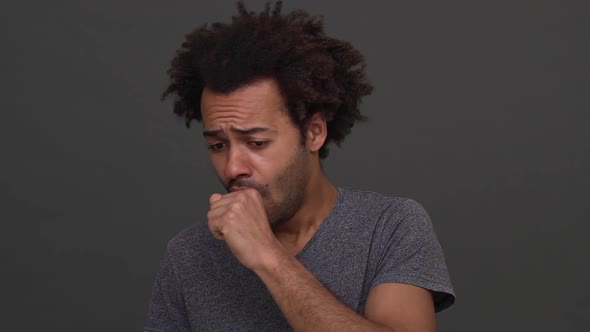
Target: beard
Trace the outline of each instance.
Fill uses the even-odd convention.
[[[305,189],[310,177],[308,158],[309,158],[303,146],[299,144],[294,154],[287,166],[276,175],[272,180],[272,186],[269,184],[261,184],[247,178],[240,178],[230,181],[225,187],[228,192],[233,187],[247,187],[255,189],[259,192],[262,197],[269,223],[273,227],[285,223],[295,215],[302,205],[305,193]]]

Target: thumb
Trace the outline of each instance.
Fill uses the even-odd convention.
[[[211,204],[219,200],[223,197],[222,195],[218,193],[215,193],[211,195],[209,199],[209,203]]]

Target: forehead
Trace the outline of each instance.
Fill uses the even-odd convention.
[[[240,126],[257,124],[274,125],[278,126],[290,120],[286,110],[285,104],[276,81],[272,79],[261,79],[240,88],[230,93],[224,94],[215,92],[205,87],[202,94],[201,103],[201,109],[203,121],[203,125],[205,129],[216,129],[224,125],[233,125]]]

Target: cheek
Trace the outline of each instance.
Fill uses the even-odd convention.
[[[275,170],[273,181],[274,188],[276,191],[276,199],[284,199],[289,196],[289,193],[294,190],[301,190],[300,185],[306,182],[307,174],[305,167],[306,162],[305,160],[305,156],[301,155],[299,151],[289,156],[289,158],[285,159],[288,162],[282,164],[280,169]]]
[[[262,184],[270,184],[281,170],[283,169],[285,163],[283,149],[279,144],[273,144],[265,150],[259,153],[251,153],[249,157],[251,170],[252,169],[254,180]]]
[[[276,167],[272,162],[268,161],[262,161],[259,163],[253,163],[253,180],[257,183],[261,185],[266,186],[272,193],[275,189],[275,181],[277,173]]]

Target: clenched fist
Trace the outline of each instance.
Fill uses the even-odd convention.
[[[280,243],[273,233],[267,217],[262,198],[256,189],[248,188],[223,195],[216,193],[209,197],[210,207],[207,215],[209,229],[215,238],[225,241],[235,257],[245,266],[253,270],[261,269],[275,262],[285,252]]]

